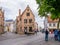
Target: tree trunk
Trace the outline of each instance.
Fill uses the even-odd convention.
[[[59,31],[60,29],[60,25],[59,27],[60,23],[60,17],[59,19],[57,27]]]
[[[47,27],[47,17],[45,17],[44,24],[44,28],[46,31]]]

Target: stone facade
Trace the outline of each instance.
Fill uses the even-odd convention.
[[[28,5],[25,10],[24,10],[22,14],[21,15],[21,10],[19,8],[19,16],[17,16],[16,21],[16,29],[17,33],[24,34],[25,29],[27,32],[33,32],[35,29],[35,17],[32,11]]]
[[[4,10],[3,12],[2,8],[0,8],[0,34],[4,33]]]

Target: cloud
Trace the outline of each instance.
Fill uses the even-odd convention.
[[[17,14],[18,16],[18,10],[21,9],[22,13],[24,11],[27,5],[29,5],[31,9],[35,16],[36,21],[39,25],[39,26],[43,26],[43,24],[44,19],[42,19],[38,16],[38,12],[37,9],[38,5],[37,5],[35,0],[0,0],[0,6],[1,8],[2,6],[5,11],[5,19],[14,19],[15,21]],[[41,24],[42,24],[42,25],[41,25]]]

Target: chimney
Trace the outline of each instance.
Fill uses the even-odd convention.
[[[21,9],[19,9],[19,15],[21,15]]]
[[[26,6],[29,7],[29,5]]]

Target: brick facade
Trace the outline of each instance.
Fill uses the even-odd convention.
[[[2,8],[0,8],[0,34],[4,32],[4,10],[3,12]]]
[[[19,8],[19,16],[17,16],[16,21],[16,29],[17,33],[24,34],[25,29],[27,32],[33,32],[35,29],[35,17],[32,11],[28,5],[25,10],[24,10],[22,14],[21,15],[21,10]]]

